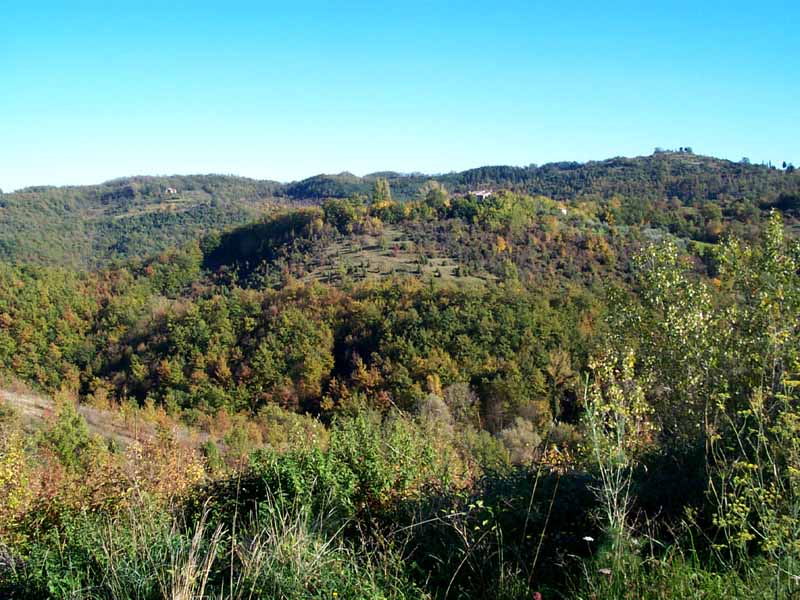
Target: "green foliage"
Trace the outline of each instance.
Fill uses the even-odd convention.
[[[689,279],[676,260],[673,248],[657,250],[657,259],[643,275],[642,310],[634,320],[627,317],[622,321],[655,338],[657,343],[638,346],[645,356],[641,375],[635,376],[632,362],[627,366],[621,386],[613,385],[612,423],[603,426],[594,400],[587,404],[588,443],[601,467],[600,496],[607,506],[605,521],[612,527],[598,560],[603,562],[603,577],[590,573],[586,579],[590,596],[633,597],[654,593],[659,578],[670,591],[685,587],[685,563],[651,554],[652,570],[638,549],[629,514],[634,502],[631,484],[631,453],[624,451],[625,441],[648,442],[648,437],[623,426],[632,412],[624,407],[653,406],[662,423],[661,438],[665,451],[677,456],[672,437],[681,421],[658,411],[677,411],[691,425],[682,431],[683,442],[706,449],[706,475],[693,481],[708,481],[707,506],[685,505],[687,534],[705,536],[713,542],[707,551],[723,574],[714,576],[694,567],[707,584],[709,595],[743,595],[737,587],[759,589],[755,597],[790,597],[797,594],[798,534],[800,507],[798,500],[797,399],[798,296],[800,277],[797,244],[787,245],[780,217],[773,216],[760,247],[747,247],[730,240],[720,251],[718,293]],[[665,407],[658,402],[666,383],[674,404]],[[683,412],[688,407],[700,407],[700,398],[706,403],[702,410]],[[683,361],[687,357],[701,364],[700,368]],[[602,432],[612,433],[610,445]],[[607,446],[619,451],[605,453]]]
[[[89,334],[98,308],[98,301],[92,293],[90,280],[65,271],[32,267],[14,267],[0,263],[0,366],[23,379],[37,382],[49,388],[69,387],[77,389],[78,371],[90,361],[93,350]]]
[[[335,530],[350,519],[384,511],[397,500],[413,498],[421,491],[423,485],[441,476],[446,479],[447,464],[437,459],[432,442],[421,428],[409,419],[400,415],[391,415],[385,418],[376,413],[364,412],[353,418],[338,419],[333,425],[327,449],[302,447],[283,453],[270,449],[258,450],[251,456],[249,472],[234,480],[216,483],[193,501],[195,506],[211,506],[216,519],[226,520],[239,511],[247,512],[267,501],[281,507],[302,506],[317,515],[326,514],[326,527]]]
[[[4,538],[11,531],[16,527],[19,516],[24,513],[28,503],[33,496],[28,488],[30,480],[30,467],[26,460],[24,438],[12,411],[0,403],[0,539]]]
[[[28,188],[4,195],[0,215],[0,259],[82,267],[92,267],[120,259],[127,259],[156,253],[194,240],[210,229],[246,223],[261,212],[281,190],[277,182],[262,182],[234,177],[208,175],[204,176],[143,177],[114,180],[96,186]]]
[[[592,364],[593,374],[591,384],[587,385],[585,414],[586,444],[597,473],[598,482],[596,492],[602,513],[601,518],[608,546],[608,564],[612,572],[619,572],[625,567],[631,538],[629,514],[632,508],[632,496],[631,483],[634,465],[651,439],[652,427],[649,421],[651,409],[645,400],[645,394],[634,377],[635,355],[629,351],[621,356],[606,356]]]
[[[391,191],[388,180],[381,178],[375,179],[372,196],[372,201],[377,204],[391,201]]]
[[[39,434],[37,441],[39,445],[54,453],[63,466],[74,471],[84,471],[95,454],[100,450],[101,446],[98,440],[92,436],[84,419],[77,411],[74,405],[68,401],[63,401],[60,405],[50,424]]]
[[[495,472],[502,473],[506,471],[510,465],[511,459],[509,451],[501,440],[491,435],[488,431],[469,428],[464,433],[464,440],[468,455],[476,462],[480,469],[486,472]]]
[[[199,284],[194,278],[199,258],[197,246],[184,252],[154,259],[133,272],[123,269],[75,277],[62,271],[0,266],[0,275],[6,282],[0,294],[0,360],[1,367],[52,391],[64,387],[108,400],[150,399],[195,421],[197,411],[208,413],[248,411],[252,417],[267,404],[328,416],[348,408],[358,394],[365,396],[372,407],[384,410],[392,403],[411,411],[433,383],[444,388],[455,384],[466,386],[463,398],[451,398],[456,418],[474,426],[485,423],[496,432],[509,424],[520,411],[531,409],[531,399],[571,394],[569,386],[551,386],[546,373],[556,348],[569,353],[575,366],[583,364],[594,330],[576,327],[594,308],[581,297],[559,297],[557,309],[547,299],[520,288],[439,289],[401,280],[355,286],[349,292],[315,284],[290,285],[278,291],[242,289],[232,285]]]
[[[569,597],[579,599],[610,598],[621,600],[670,600],[674,598],[701,598],[709,600],[759,599],[770,600],[775,597],[771,591],[763,586],[763,578],[755,567],[751,573],[743,575],[735,571],[718,572],[703,565],[695,554],[682,552],[680,548],[671,547],[662,553],[651,548],[644,550],[650,553],[643,558],[634,554],[628,555],[620,570],[614,571],[608,567],[608,562],[602,554],[587,564],[584,579],[570,591]]]
[[[288,508],[265,504],[263,512],[235,532],[220,525],[213,530],[202,515],[195,525],[146,505],[111,520],[87,514],[78,515],[66,524],[64,531],[51,531],[31,545],[25,562],[14,566],[0,581],[0,589],[16,598],[108,598],[144,600],[166,598],[239,598],[262,597],[285,599],[360,598],[366,600],[383,600],[425,597],[423,593],[404,578],[390,556],[379,559],[358,556],[340,536],[328,537],[319,520],[300,507]]]
[[[294,253],[307,251],[313,243],[313,237],[321,226],[321,212],[317,209],[310,209],[282,213],[255,223],[229,231],[221,235],[213,234],[211,239],[207,239],[201,244],[204,249],[204,267],[217,270],[222,268],[233,271],[245,280],[254,275],[259,267],[264,267]],[[270,271],[258,273],[262,279],[270,276]]]
[[[215,229],[244,224],[280,203],[372,196],[376,214],[386,222],[397,222],[413,214],[423,220],[451,214],[470,223],[484,203],[462,195],[474,189],[490,188],[569,201],[610,225],[654,227],[684,238],[714,242],[726,231],[750,238],[758,224],[760,209],[774,207],[792,219],[797,219],[796,200],[800,186],[799,172],[731,162],[683,152],[660,152],[648,157],[620,158],[588,163],[561,163],[524,167],[491,166],[438,176],[409,175],[387,172],[358,177],[349,173],[321,175],[288,184],[217,175],[124,178],[89,187],[32,187],[3,195],[0,217],[0,259],[85,267],[92,267],[160,252],[191,241]],[[416,207],[403,207],[401,202],[390,202],[392,189],[396,200],[406,201],[422,197]],[[448,191],[452,196],[452,211],[448,206]]]
[[[800,246],[791,233],[794,218],[784,204],[797,175],[681,154],[593,164],[484,169],[426,180],[389,173],[317,179],[309,184],[347,195],[325,200],[321,207],[287,211],[139,260],[80,275],[54,267],[0,265],[0,367],[49,390],[69,389],[99,404],[138,402],[160,420],[169,414],[201,428],[207,479],[168,506],[154,481],[203,479],[192,451],[172,443],[163,453],[181,467],[147,479],[135,453],[104,453],[72,404],[64,403],[27,448],[14,425],[0,440],[1,535],[0,596],[164,597],[407,598],[528,598],[535,592],[589,598],[684,597],[697,585],[707,598],[738,597],[746,585],[777,598],[796,594],[799,506]],[[127,211],[120,220],[147,218],[149,199],[161,193],[144,180],[110,186],[107,204]],[[463,193],[480,185],[515,187],[483,198]],[[189,179],[168,197],[221,193],[190,188]],[[758,202],[780,204],[762,229]],[[81,481],[75,500],[59,486]],[[531,196],[518,190],[545,191],[553,197]],[[67,191],[39,190],[50,199]]]

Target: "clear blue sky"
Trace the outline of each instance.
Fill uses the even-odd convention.
[[[0,1],[0,185],[6,192],[25,185],[92,183],[123,175],[218,172],[282,180],[298,179],[321,172],[392,170],[442,172],[487,164],[525,164],[649,154],[655,146],[691,146],[698,152],[734,159],[800,163],[800,5],[796,2],[576,2],[407,2],[373,2],[101,1]]]

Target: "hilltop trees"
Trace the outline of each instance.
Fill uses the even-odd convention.
[[[490,166],[435,176],[409,175],[387,172],[358,177],[352,174],[320,175],[288,184],[217,175],[124,178],[93,186],[69,187],[34,187],[3,194],[0,218],[0,259],[87,269],[158,253],[201,237],[211,230],[246,224],[275,210],[324,202],[330,199],[369,199],[375,213],[386,223],[407,219],[413,210],[403,204],[408,201],[422,201],[415,209],[418,218],[455,215],[469,222],[479,206],[463,202],[456,213],[441,209],[446,199],[432,196],[428,207],[424,201],[434,182],[454,200],[472,190],[488,187],[524,195],[548,197],[575,205],[596,205],[619,226],[653,226],[693,240],[714,242],[735,227],[742,238],[752,225],[760,203],[784,194],[796,195],[800,187],[800,177],[788,162],[783,170],[741,162],[736,163],[693,154],[688,146],[681,152],[657,152],[653,156],[615,159],[585,163],[566,162],[524,167]],[[724,219],[698,216],[708,206],[720,207]]]

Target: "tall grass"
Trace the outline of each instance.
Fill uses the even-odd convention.
[[[179,510],[165,511],[143,504],[113,519],[98,520],[90,515],[77,516],[60,534],[53,532],[32,544],[24,560],[10,564],[12,586],[7,593],[14,598],[149,600],[168,598],[172,600],[194,600],[198,599],[239,600],[262,598],[281,600],[329,598],[361,598],[365,600],[423,598],[424,594],[404,579],[402,563],[391,552],[379,554],[356,547],[345,539],[342,528],[332,532],[327,529],[327,514],[316,514],[300,504],[289,505],[266,500],[233,536],[233,526],[212,525],[207,510],[193,525],[186,522]]]
[[[290,600],[296,598],[361,598],[365,599],[423,597],[421,590],[415,590],[413,596],[407,596],[409,585],[403,576],[403,568],[398,559],[390,552],[379,553],[346,541],[343,533],[349,524],[345,523],[332,532],[329,523],[339,521],[334,514],[323,511],[315,513],[308,507],[295,502],[288,506],[284,503],[267,499],[251,517],[234,542],[230,559],[233,565],[225,597],[234,599],[271,598],[278,600]]]

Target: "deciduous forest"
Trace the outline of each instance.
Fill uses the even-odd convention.
[[[0,597],[16,598],[546,599],[794,598],[800,594],[800,176],[794,169],[727,161],[680,149],[641,157],[523,167],[486,167],[452,174],[321,175],[286,184],[221,175],[123,178],[94,186],[28,188],[0,196]],[[47,407],[34,416],[20,399],[40,397]]]

